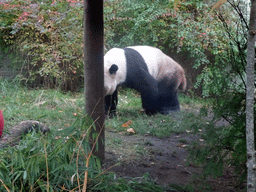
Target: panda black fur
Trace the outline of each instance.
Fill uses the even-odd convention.
[[[172,111],[176,111],[180,110],[180,107],[178,99],[178,89],[184,90],[186,86],[186,80],[184,71],[182,67],[170,57],[166,55],[160,50],[156,48],[148,46],[136,46],[132,47],[128,47],[123,49],[118,48],[114,48],[108,51],[104,57],[104,85],[106,93],[105,100],[105,108],[106,114],[115,114],[116,108],[118,102],[117,87],[119,85],[124,84],[128,87],[138,90],[141,94],[142,106],[145,110],[146,114],[154,114],[158,112],[164,114],[168,114]]]

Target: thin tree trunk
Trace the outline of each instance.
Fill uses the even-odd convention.
[[[91,129],[95,133],[100,134],[98,141],[97,149],[94,148],[93,154],[97,156],[102,160],[104,159],[104,155],[105,149],[104,144],[105,140],[104,135],[104,122],[105,118],[104,109],[104,97],[103,93],[104,87],[104,79],[103,50],[103,0],[84,0],[84,66],[85,86],[85,109],[86,113],[90,115],[94,121],[96,130]],[[93,144],[94,140],[91,144]],[[91,138],[92,140],[92,133]]]
[[[247,150],[247,172],[248,170],[247,177],[247,191],[250,192],[255,192],[256,184],[256,177],[255,151],[254,128],[254,89],[255,91],[254,83],[255,79],[254,75],[255,53],[256,30],[256,0],[251,0],[251,10],[250,17],[249,32],[248,36],[247,55],[247,66],[246,71],[247,75],[246,94],[246,128]]]

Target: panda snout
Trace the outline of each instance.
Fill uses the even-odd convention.
[[[105,86],[104,90],[105,96],[108,95],[112,95],[113,93],[113,88],[109,86]]]
[[[108,86],[104,86],[104,91],[105,95],[107,95],[110,89],[110,87]]]
[[[103,94],[105,97],[107,95],[107,91],[104,87]]]

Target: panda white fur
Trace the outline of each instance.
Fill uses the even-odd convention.
[[[165,54],[159,49],[148,46],[135,46],[131,47],[127,47],[123,49],[119,48],[113,48],[106,53],[104,57],[104,85],[106,94],[105,99],[105,108],[106,114],[115,114],[116,106],[118,102],[117,87],[119,85],[124,84],[128,87],[138,90],[141,94],[142,102],[142,106],[145,110],[146,114],[153,114],[157,113],[168,114],[172,111],[176,111],[180,110],[180,107],[178,99],[178,90],[185,90],[186,86],[186,80],[183,68],[171,58]]]

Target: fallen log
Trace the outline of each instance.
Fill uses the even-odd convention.
[[[21,122],[17,125],[9,129],[9,134],[6,134],[2,137],[0,137],[0,149],[8,146],[12,146],[17,145],[20,140],[22,137],[22,136],[26,134],[30,131],[36,130],[37,132],[40,131],[44,133],[49,132],[50,130],[48,126],[38,121],[29,120],[27,121],[23,121]]]

